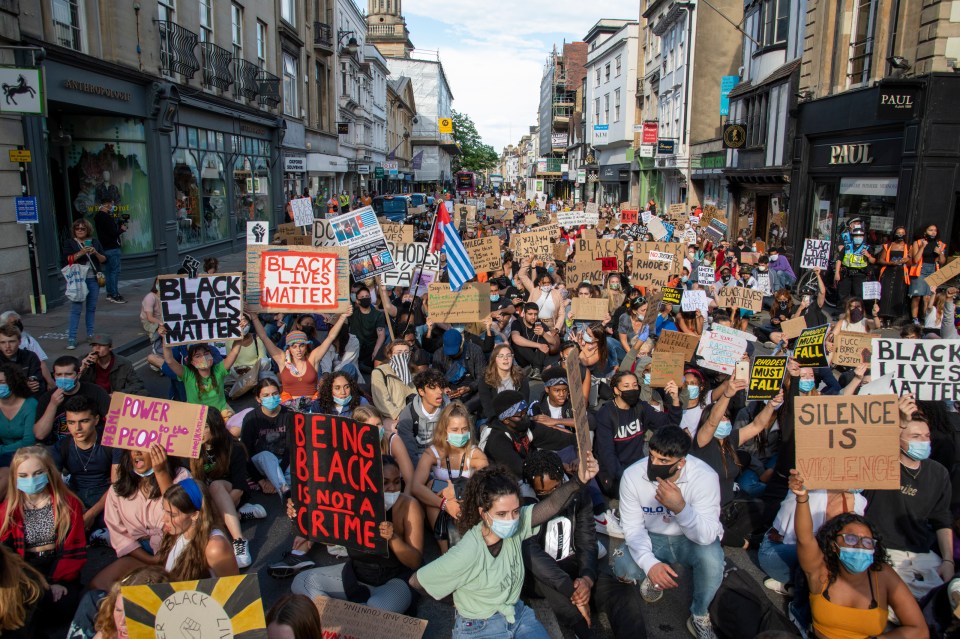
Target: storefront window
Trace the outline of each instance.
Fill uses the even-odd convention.
[[[229,212],[227,204],[226,182],[225,182],[223,162],[219,153],[206,153],[203,157],[203,167],[201,171],[201,186],[203,197],[204,235],[206,241],[210,242],[227,239],[229,226]]]
[[[821,183],[815,183],[813,191],[811,225],[807,236],[812,239],[833,239],[836,209],[835,194],[835,183]]]
[[[893,230],[898,180],[894,178],[844,178],[840,180],[838,211],[839,223],[844,226],[852,218],[858,218],[863,221],[866,231],[865,242],[872,245],[879,245],[886,241]]]
[[[264,158],[255,158],[241,156],[237,158],[234,171],[235,186],[234,187],[235,209],[238,227],[237,232],[245,232],[247,221],[260,220],[269,221],[269,172]]]
[[[175,196],[176,216],[178,225],[177,232],[178,245],[181,249],[198,245],[202,242],[202,217],[199,182],[200,176],[194,153],[183,149],[178,149],[174,152],[173,159],[174,164],[173,173]]]
[[[117,208],[114,214],[127,219],[127,230],[122,239],[122,251],[125,255],[143,253],[153,250],[153,229],[143,121],[138,119],[88,116],[64,116],[62,120],[64,132],[71,136],[72,142],[66,151],[69,194],[74,217],[84,216],[92,223],[101,201],[108,196],[112,198]]]

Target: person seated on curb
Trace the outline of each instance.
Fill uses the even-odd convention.
[[[113,346],[113,341],[110,335],[103,333],[97,333],[90,339],[91,353],[81,361],[80,376],[81,381],[94,383],[102,388],[107,393],[119,392],[136,395],[143,395],[146,391],[144,383],[135,370],[132,363],[126,358],[112,352]]]
[[[21,332],[14,324],[1,324],[0,329],[0,363],[10,363],[16,365],[22,370],[32,397],[36,397],[43,393],[47,390],[49,373],[44,374],[42,363],[38,356],[33,352],[21,347]]]
[[[82,397],[89,401],[99,419],[99,423],[103,424],[109,409],[110,397],[102,388],[91,382],[79,381],[80,361],[70,354],[56,359],[53,365],[55,386],[39,397],[37,407],[37,422],[34,427],[34,434],[38,442],[48,445],[55,445],[58,441],[70,438],[72,434],[66,420],[65,406],[73,397]],[[41,419],[51,402],[57,406],[57,411],[50,428]]]

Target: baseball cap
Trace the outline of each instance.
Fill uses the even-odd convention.
[[[461,348],[463,339],[461,334],[455,329],[451,328],[444,332],[443,339],[443,352],[447,357],[451,357],[457,354]]]
[[[95,333],[90,339],[90,344],[113,346],[112,338],[109,334],[101,333]]]

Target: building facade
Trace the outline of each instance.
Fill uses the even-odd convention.
[[[411,141],[413,125],[413,120],[416,115],[416,106],[412,84],[409,78],[401,76],[389,80],[387,86],[388,111],[387,116],[387,163],[396,162],[396,168],[389,167],[384,173],[385,184],[384,191],[390,193],[408,192],[412,184],[413,172],[411,166],[412,154],[412,145]]]

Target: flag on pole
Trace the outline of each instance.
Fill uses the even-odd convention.
[[[448,258],[446,263],[451,290],[460,291],[464,284],[475,277],[476,273],[463,244],[454,226],[442,200],[439,205],[434,226],[429,245],[430,252],[434,253],[442,249]]]

